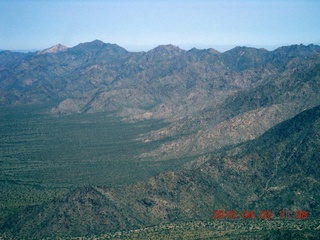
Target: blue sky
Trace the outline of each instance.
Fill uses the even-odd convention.
[[[271,48],[282,45],[320,43],[320,0],[264,0],[207,0],[191,1],[173,0],[167,1],[153,0],[113,0],[109,1],[97,0],[90,1],[62,0],[53,1],[45,0],[0,0],[0,49],[44,49],[58,43],[71,47],[83,42],[91,41],[96,39],[120,45],[131,51],[148,50],[158,45],[171,43],[185,49],[189,49],[193,47],[202,48],[212,47],[222,51],[235,46],[251,46]]]

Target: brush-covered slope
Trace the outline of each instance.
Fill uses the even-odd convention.
[[[255,211],[257,217],[260,210],[272,210],[275,214],[282,209],[289,209],[291,220],[295,219],[294,210],[307,210],[309,220],[318,217],[320,212],[320,175],[318,170],[320,166],[320,105],[275,126],[256,139],[239,145],[201,156],[180,171],[163,173],[147,180],[119,189],[102,187],[87,187],[77,188],[66,197],[57,199],[49,204],[27,208],[20,215],[7,220],[2,229],[18,235],[28,234],[33,237],[41,237],[53,235],[65,236],[69,235],[78,236],[155,225],[162,223],[175,222],[184,220],[211,219],[213,209],[230,210],[235,210],[240,213],[244,209]]]

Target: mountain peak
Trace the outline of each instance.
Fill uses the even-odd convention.
[[[108,51],[106,52],[117,54],[123,54],[127,53],[127,50],[117,45],[118,44],[104,43],[103,41],[99,40],[95,40],[91,42],[81,43],[73,48],[73,50],[87,52]]]
[[[165,52],[163,51],[172,52],[178,52],[180,53],[184,51],[177,46],[170,44],[166,44],[168,45],[160,45],[150,51],[155,51],[159,52],[161,51]]]
[[[44,50],[39,52],[38,55],[50,53],[56,53],[66,51],[68,48],[66,46],[59,44],[57,44],[53,46]]]
[[[165,45],[160,45],[155,48],[156,49],[165,49],[170,50],[177,49],[181,50],[179,47],[172,44],[163,44]]]
[[[208,53],[213,54],[220,55],[221,53],[215,49],[211,48],[207,49]]]
[[[180,55],[186,51],[181,49],[177,46],[175,46],[171,44],[166,44],[168,45],[160,45],[153,49],[147,52],[147,55],[151,56],[155,56],[159,57],[159,56],[167,58],[171,58]]]
[[[221,57],[222,61],[226,64],[232,69],[236,71],[241,71],[254,67],[262,66],[265,64],[267,56],[269,55],[269,51],[265,49],[261,48],[246,47],[242,46],[238,46],[236,47],[223,53],[222,53]]]
[[[73,49],[78,50],[89,50],[87,49],[94,50],[100,50],[105,44],[105,43],[99,40],[94,40],[94,41],[82,43],[79,44],[74,47],[73,48]]]
[[[269,51],[263,48],[258,48],[243,46],[237,46],[232,49],[228,51],[225,52],[228,53],[234,53],[242,55],[242,54],[247,53],[268,53]]]
[[[90,43],[93,44],[99,44],[101,45],[106,44],[104,42],[98,39],[95,40]]]

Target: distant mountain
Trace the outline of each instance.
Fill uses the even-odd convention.
[[[308,210],[308,218],[313,219],[318,217],[320,212],[320,174],[318,170],[320,166],[319,150],[320,146],[320,105],[275,126],[261,136],[254,140],[215,152],[203,155],[194,161],[186,165],[184,170],[176,172],[166,172],[142,182],[137,183],[124,188],[118,189],[102,187],[83,187],[75,189],[70,195],[56,200],[43,206],[30,207],[25,210],[17,224],[10,224],[9,218],[5,226],[0,227],[19,235],[28,232],[30,237],[44,237],[53,232],[60,236],[94,234],[124,229],[157,225],[162,223],[201,219],[210,221],[213,209],[226,210],[235,210],[240,214],[243,209],[253,210],[259,219],[259,210],[272,210],[275,218],[278,210],[287,209],[290,213],[290,219],[295,217],[294,213],[298,210]]]

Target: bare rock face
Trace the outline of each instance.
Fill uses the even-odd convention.
[[[38,55],[50,53],[55,53],[67,51],[68,48],[65,46],[60,44],[56,44],[58,45],[55,45],[49,48],[37,53]]]

